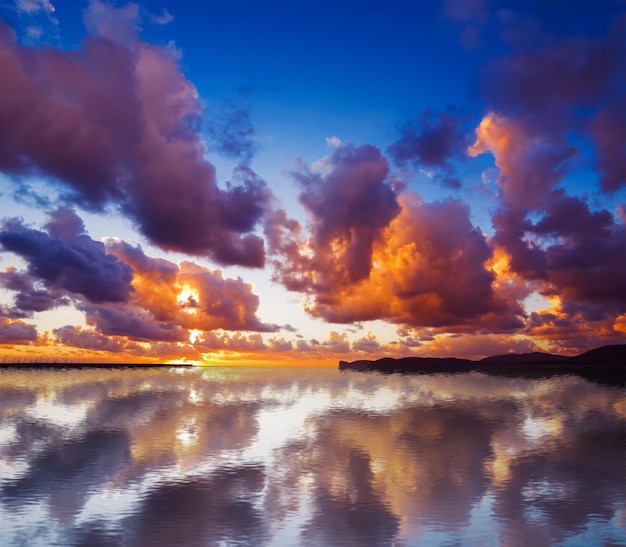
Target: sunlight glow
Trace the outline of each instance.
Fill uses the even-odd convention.
[[[194,315],[198,314],[199,299],[200,300],[198,291],[188,285],[186,285],[181,288],[177,298],[177,302],[185,312]]]

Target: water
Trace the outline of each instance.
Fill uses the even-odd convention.
[[[547,379],[496,378],[477,373],[453,375],[382,375],[323,368],[215,368],[207,369],[160,369],[0,370],[0,545],[5,546],[287,546],[491,546],[544,545],[585,546],[626,545],[626,390],[594,383],[572,376]]]

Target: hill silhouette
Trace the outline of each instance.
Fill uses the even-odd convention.
[[[339,370],[372,371],[387,373],[457,373],[475,371],[501,376],[530,377],[547,377],[555,375],[573,374],[584,377],[590,380],[622,386],[626,384],[626,344],[605,346],[571,357],[538,352],[519,354],[507,354],[492,356],[477,361],[452,357],[441,358],[427,357],[407,357],[398,359],[387,357],[376,360],[358,360],[350,362],[339,361]]]

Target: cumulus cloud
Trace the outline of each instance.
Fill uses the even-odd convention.
[[[2,281],[7,288],[20,291],[22,302],[33,302],[33,298],[47,299],[51,305],[58,301],[60,294],[77,294],[94,303],[127,301],[133,289],[131,283],[133,272],[131,267],[106,251],[104,244],[94,240],[84,233],[82,221],[72,210],[63,208],[53,212],[46,226],[47,232],[28,228],[20,218],[6,219],[0,226],[0,244],[4,250],[20,255],[28,264],[26,275],[10,269],[3,274]],[[33,308],[32,304],[24,308],[39,311],[50,308],[40,306]],[[45,292],[37,289],[35,280],[43,285]]]
[[[278,330],[279,326],[263,323],[256,315],[259,304],[259,297],[252,292],[252,286],[241,279],[225,278],[220,270],[213,270],[186,260],[176,264],[167,260],[149,257],[138,247],[134,247],[124,242],[111,240],[107,242],[108,250],[130,265],[134,269],[133,285],[134,291],[129,303],[140,309],[146,310],[153,316],[154,320],[177,325],[185,329],[194,329],[205,331],[218,329],[268,332]]]
[[[389,153],[398,163],[410,162],[419,167],[432,168],[449,168],[451,160],[464,157],[467,144],[465,135],[461,125],[463,120],[461,114],[453,109],[449,109],[438,113],[427,107],[417,118],[398,125],[399,139],[389,147]]]
[[[626,93],[623,75],[626,71],[626,45],[623,39],[624,18],[617,18],[601,39],[574,37],[555,42],[554,37],[544,47],[524,48],[487,66],[482,79],[483,93],[491,109],[499,115],[513,119],[529,138],[540,139],[542,147],[562,155],[572,148],[570,141],[572,129],[582,133],[586,140],[590,140],[596,150],[597,166],[601,174],[601,184],[605,190],[612,191],[626,184],[626,176],[621,159],[624,153],[624,135],[626,131],[626,116],[624,112]]]
[[[0,316],[0,344],[22,344],[37,341],[37,330],[35,326],[18,319],[13,320],[9,318]]]
[[[93,330],[84,329],[78,326],[67,325],[63,327],[53,329],[53,333],[57,341],[64,345],[79,348],[117,354],[128,350],[129,343],[124,339],[120,337],[101,334]]]
[[[389,170],[389,164],[378,148],[371,146],[354,147],[348,144],[339,148],[328,159],[329,172],[325,174],[315,173],[305,168],[293,174],[302,187],[299,199],[309,213],[311,236],[307,243],[312,253],[303,253],[294,241],[285,241],[276,246],[276,238],[286,231],[298,230],[298,225],[287,220],[285,215],[275,215],[266,229],[271,246],[284,256],[276,262],[285,266],[279,268],[281,280],[290,288],[320,286],[343,285],[367,278],[370,272],[373,246],[381,231],[401,211],[394,191],[386,180]],[[335,250],[332,255],[328,252],[331,248]]]
[[[296,344],[297,349],[301,352],[310,353],[317,355],[329,354],[338,355],[346,355],[350,350],[350,344],[346,334],[335,331],[331,331],[328,336],[328,339],[321,342],[315,338],[308,341],[304,340],[298,340]]]
[[[578,315],[589,320],[604,320],[609,316],[614,318],[624,311],[626,302],[623,280],[626,276],[626,269],[619,250],[626,245],[624,224],[616,224],[611,213],[605,210],[592,211],[583,199],[568,196],[565,190],[557,187],[567,170],[567,157],[575,152],[559,146],[551,147],[549,135],[529,137],[524,122],[491,113],[484,118],[476,131],[477,140],[468,150],[473,155],[488,151],[492,152],[500,172],[496,181],[501,190],[500,200],[501,206],[492,217],[496,232],[492,239],[492,245],[506,250],[512,271],[528,281],[538,283],[539,291],[546,296],[558,296],[562,302],[559,315],[569,310],[573,318]],[[538,315],[532,318],[530,328],[537,333]],[[549,323],[555,324],[551,317],[546,316]],[[531,211],[537,220],[531,221]],[[609,336],[612,329],[604,330]],[[580,321],[575,321],[568,328],[572,327]]]
[[[264,342],[260,334],[254,334],[246,335],[238,332],[231,335],[227,333],[208,332],[204,334],[196,340],[194,347],[199,350],[206,352],[224,350],[239,351],[255,351],[267,349],[267,345]]]
[[[316,174],[306,171],[296,174],[304,189],[299,197],[309,213],[309,224],[304,228],[281,211],[275,212],[266,226],[266,234],[277,278],[290,290],[307,294],[306,311],[329,322],[343,323],[379,319],[413,327],[424,326],[469,329],[492,328],[499,331],[510,331],[521,326],[524,312],[515,299],[521,295],[509,290],[497,290],[496,275],[486,264],[492,258],[492,251],[485,237],[469,220],[469,208],[457,199],[426,204],[418,195],[408,192],[399,195],[386,179],[388,172],[388,161],[376,148],[344,146],[328,159],[332,168],[328,174]],[[306,343],[300,340],[303,350]]]
[[[522,122],[489,112],[482,120],[476,131],[476,140],[468,149],[469,156],[474,156],[490,151],[494,154],[496,166],[501,170],[496,182],[501,188],[503,202],[508,209],[517,210],[542,209],[545,205],[545,200],[550,191],[568,170],[568,160],[576,153],[574,148],[553,143],[548,136],[541,137],[529,135]]]
[[[134,340],[151,341],[169,341],[182,342],[188,340],[189,334],[179,325],[173,322],[159,321],[149,311],[139,307],[130,305],[118,306],[108,306],[88,304],[79,304],[77,308],[85,313],[87,324],[95,327],[97,331],[103,334],[113,336],[124,336]]]
[[[367,336],[357,339],[352,345],[352,349],[356,351],[362,351],[367,353],[379,351],[380,349],[380,345],[376,338],[372,333],[368,332]]]
[[[616,224],[611,214],[605,210],[592,212],[586,203],[580,199],[567,196],[563,191],[555,191],[552,196],[545,215],[535,225],[529,225],[529,232],[557,241],[545,248],[546,266],[549,285],[542,290],[547,295],[558,295],[561,299],[573,302],[584,302],[593,307],[593,314],[598,314],[602,308],[605,313],[617,313],[626,310],[626,290],[624,283],[626,276],[626,263],[623,259],[623,251],[626,247],[626,227],[622,224]]]
[[[252,286],[240,280],[224,277],[220,270],[213,270],[186,260],[178,264],[165,259],[149,257],[141,249],[117,240],[109,240],[106,244],[92,239],[86,234],[83,222],[74,211],[68,208],[59,208],[49,214],[43,230],[26,227],[21,219],[6,219],[0,227],[0,242],[3,249],[21,256],[28,263],[24,271],[9,266],[0,274],[0,286],[14,293],[14,306],[2,313],[6,339],[21,336],[36,336],[35,328],[20,322],[21,318],[71,303],[84,314],[89,330],[68,326],[53,331],[60,343],[97,351],[110,351],[140,354],[147,351],[129,341],[149,342],[155,344],[187,344],[190,340],[192,331],[208,332],[217,329],[272,332],[278,330],[278,326],[261,322],[256,314],[259,304],[259,297],[252,292]],[[172,353],[172,348],[164,347],[157,350]],[[112,337],[110,343],[101,337]]]
[[[339,148],[342,144],[342,143],[341,139],[335,136],[331,136],[333,137],[326,137],[326,143],[328,147],[337,148]]]
[[[17,44],[13,31],[0,22],[1,62],[5,76],[0,81],[0,170],[15,179],[32,174],[45,176],[63,191],[67,200],[98,212],[111,204],[130,216],[144,235],[161,248],[210,257],[218,263],[259,267],[264,261],[263,241],[251,231],[261,217],[269,193],[261,179],[248,177],[243,185],[222,189],[217,185],[214,167],[205,160],[203,142],[199,131],[202,109],[196,89],[183,75],[171,50],[152,45],[139,40],[139,15],[134,3],[120,9],[95,0],[87,8],[85,19],[92,33],[77,52],[50,48],[36,49]]]

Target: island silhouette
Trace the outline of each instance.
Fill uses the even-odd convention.
[[[626,343],[599,347],[576,356],[567,356],[538,352],[520,354],[512,353],[487,357],[480,360],[472,360],[453,357],[411,357],[397,358],[385,357],[375,360],[339,361],[339,370],[366,371],[373,371],[385,373],[411,373],[415,374],[446,373],[457,373],[475,371],[493,375],[528,378],[570,374],[574,374],[594,381],[622,386],[626,385]]]

